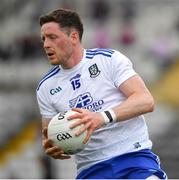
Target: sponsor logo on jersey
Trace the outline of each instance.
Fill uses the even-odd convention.
[[[100,73],[101,72],[98,68],[96,63],[94,64],[88,68],[90,75],[91,78],[93,78],[97,77]]]
[[[105,103],[104,102],[103,100],[94,101],[90,93],[88,92],[85,93],[80,95],[73,99],[69,101],[69,104],[70,108],[82,108],[87,109],[91,111],[98,111],[103,107],[101,106]]]
[[[51,95],[55,95],[55,94],[60,92],[62,89],[59,85],[58,87],[51,89],[50,92]]]
[[[73,90],[74,90],[78,89],[81,85],[80,80],[81,74],[78,74],[76,75],[70,79],[71,84],[73,88]]]

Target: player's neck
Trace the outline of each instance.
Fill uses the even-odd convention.
[[[70,69],[74,67],[75,66],[80,63],[83,57],[84,51],[84,49],[80,43],[79,45],[74,47],[72,55],[67,62],[67,63],[62,65],[63,69]]]

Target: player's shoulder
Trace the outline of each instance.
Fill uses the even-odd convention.
[[[60,69],[60,67],[59,66],[55,66],[53,67],[43,76],[39,82],[36,90],[38,91],[42,85],[43,84],[49,80],[50,79],[56,76],[54,75],[57,75],[59,73]]]
[[[86,49],[86,58],[89,59],[93,59],[94,57],[98,58],[96,57],[104,57],[111,58],[112,56],[116,51],[117,50],[106,48],[95,48],[91,49]]]
[[[97,58],[101,59],[99,58],[104,57],[108,59],[113,59],[114,57],[114,59],[118,58],[116,59],[121,59],[121,60],[125,58],[126,56],[124,54],[117,50],[108,48],[94,48],[92,49],[86,49],[86,59],[92,59],[96,58],[99,59]]]

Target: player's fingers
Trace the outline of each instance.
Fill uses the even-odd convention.
[[[61,153],[59,154],[65,153],[63,151],[56,146],[54,146],[45,150],[46,154],[51,155],[53,155],[55,153]]]
[[[50,139],[47,139],[43,140],[42,144],[45,149],[51,147],[52,147],[52,141]]]
[[[61,159],[67,159],[71,158],[71,156],[63,154],[61,157]]]
[[[80,120],[70,125],[69,128],[72,129],[84,123]]]
[[[56,160],[57,159],[62,159],[60,160],[70,159],[71,157],[72,156],[62,155],[64,156],[60,155],[62,156],[57,156]]]
[[[46,126],[45,129],[44,127],[42,131],[44,138],[48,139],[47,130]]]
[[[71,157],[71,156],[64,154],[60,152],[57,152],[52,155],[51,156],[55,159],[63,159],[61,160],[66,159],[72,158]]]
[[[90,122],[88,118],[83,118],[79,120],[70,125],[69,127],[72,129],[78,126],[83,124],[84,126],[88,123]]]
[[[77,113],[74,114],[67,117],[68,120],[79,119],[80,119],[84,116],[81,115],[83,114]]]
[[[87,130],[91,125],[91,122],[89,122],[85,124],[74,134],[77,136],[81,135],[81,134]]]
[[[72,110],[77,112],[80,113],[89,112],[89,110],[81,108],[72,108]]]
[[[72,108],[72,111],[75,111],[79,113],[82,113],[84,109],[78,108]]]
[[[87,133],[86,137],[84,138],[83,143],[86,144],[90,138],[93,132],[93,129],[90,129]]]

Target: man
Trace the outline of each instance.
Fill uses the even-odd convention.
[[[37,97],[42,117],[43,135],[43,146],[47,154],[56,159],[67,159],[71,157],[64,153],[63,150],[55,146],[47,136],[47,127],[51,118],[58,113],[72,109],[79,112],[69,118],[69,120],[76,118],[81,118],[78,122],[74,123],[70,128],[83,124],[82,128],[76,132],[77,136],[86,131],[88,131],[83,143],[88,142],[85,149],[75,155],[78,172],[77,178],[82,179],[106,179],[110,178],[117,179],[134,179],[132,178],[142,179],[154,177],[163,179],[167,177],[160,167],[158,157],[151,151],[152,144],[148,137],[148,133],[144,118],[142,114],[153,111],[154,107],[154,101],[150,93],[147,89],[143,81],[134,70],[129,59],[116,50],[108,49],[84,49],[81,43],[83,31],[83,26],[79,16],[76,12],[70,10],[58,9],[40,17],[41,36],[46,54],[50,62],[54,67],[42,79],[37,88]]]

